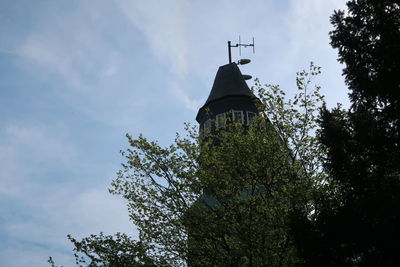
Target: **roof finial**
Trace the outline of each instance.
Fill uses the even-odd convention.
[[[241,42],[241,38],[239,34],[239,43],[235,44],[237,45],[232,45],[230,40],[229,42],[228,40],[228,50],[229,64],[232,63],[231,50],[232,47],[238,47],[239,49],[239,54],[241,57],[241,48],[242,46],[246,48],[247,47],[251,46],[253,49],[253,54],[255,53],[254,38],[253,36],[252,41],[252,43],[250,44],[242,44]],[[240,64],[240,59],[238,63]],[[250,62],[245,63],[246,64]]]

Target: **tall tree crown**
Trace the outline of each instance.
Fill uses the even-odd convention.
[[[388,106],[392,103],[398,106],[400,93],[400,1],[384,0],[355,0],[347,2],[348,10],[347,14],[343,11],[335,11],[330,20],[335,28],[330,34],[332,47],[338,49],[340,63],[345,63],[345,67],[343,71],[348,85],[351,91],[350,95],[353,106],[364,104],[382,107]]]

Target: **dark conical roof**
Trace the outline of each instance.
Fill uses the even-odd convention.
[[[236,63],[231,63],[220,67],[216,75],[211,92],[204,106],[205,106],[209,103],[227,96],[236,96],[240,95],[247,96],[253,96],[248,86],[243,77],[241,72]]]

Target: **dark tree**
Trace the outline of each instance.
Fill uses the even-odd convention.
[[[332,110],[323,109],[320,117],[321,129],[319,133],[320,141],[326,146],[327,154],[324,162],[326,170],[330,176],[327,186],[329,193],[317,196],[314,217],[310,220],[303,214],[303,219],[295,219],[294,230],[301,253],[311,266],[400,266],[400,227],[400,119],[400,1],[376,0],[354,0],[347,3],[348,11],[336,11],[331,18],[334,29],[330,34],[332,47],[338,49],[340,62],[346,64],[343,73],[347,84],[352,105],[348,111],[344,111],[340,106]]]

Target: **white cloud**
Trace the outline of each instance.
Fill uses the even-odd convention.
[[[186,75],[188,71],[188,62],[189,44],[187,38],[188,27],[190,23],[187,11],[187,1],[179,0],[173,2],[169,1],[158,1],[154,0],[140,1],[116,0],[117,4],[133,25],[145,35],[146,39],[154,54],[167,64],[171,66],[172,71],[179,77]],[[160,12],[155,12],[157,10]]]
[[[121,134],[127,131],[143,132],[147,129],[152,129],[151,135],[163,138],[170,129],[162,129],[163,133],[160,137],[160,125],[174,124],[174,114],[163,111],[177,107],[176,99],[194,115],[209,93],[218,66],[227,63],[227,40],[235,41],[240,33],[244,42],[254,36],[256,41],[256,55],[244,49],[243,54],[254,59],[253,63],[242,67],[244,73],[248,73],[266,82],[276,82],[282,84],[285,92],[294,87],[295,72],[307,66],[310,59],[323,66],[323,74],[330,78],[323,82],[333,88],[343,86],[334,52],[328,45],[329,17],[333,9],[343,7],[344,1],[324,0],[254,1],[250,3],[239,1],[142,1],[116,0],[91,2],[75,1],[74,7],[61,12],[53,12],[49,4],[49,14],[40,14],[41,20],[32,22],[32,31],[22,38],[22,42],[14,49],[0,52],[19,56],[20,66],[31,73],[45,84],[40,90],[50,90],[74,112],[86,120],[94,120],[107,126],[108,133],[98,132],[94,129],[89,133],[105,142],[112,139],[110,132]],[[6,225],[6,230],[18,243],[0,255],[0,265],[5,262],[2,258],[13,256],[19,260],[14,266],[25,266],[30,264],[22,258],[31,258],[32,265],[41,266],[46,264],[33,263],[46,260],[49,253],[60,259],[61,264],[71,259],[62,252],[70,253],[65,236],[68,232],[80,237],[102,231],[110,234],[119,231],[136,234],[129,221],[124,201],[107,193],[108,179],[105,173],[111,177],[116,167],[112,161],[108,165],[98,159],[98,155],[88,154],[71,139],[68,133],[79,130],[80,125],[49,125],[39,116],[35,123],[24,121],[7,124],[0,131],[0,195],[22,209]],[[167,118],[172,122],[160,121],[160,117]],[[38,248],[33,242],[49,247]],[[234,49],[233,54],[236,60],[238,53]],[[156,63],[148,50],[157,58]],[[344,95],[335,91],[330,94]],[[143,47],[143,37],[147,46]]]
[[[109,67],[94,61],[90,56],[91,51],[84,45],[86,41],[77,41],[73,38],[67,42],[62,39],[69,39],[64,36],[60,36],[58,32],[53,32],[54,29],[41,32],[39,31],[30,33],[25,39],[21,45],[15,48],[16,54],[20,56],[24,61],[25,67],[30,66],[33,73],[41,75],[38,77],[48,81],[52,76],[56,79],[62,79],[74,93],[83,94],[87,93],[91,88],[85,81],[85,76],[88,72],[100,75],[104,72],[104,68]],[[79,32],[71,32],[70,34],[79,36]]]
[[[112,76],[116,74],[118,70],[118,66],[115,62],[114,60],[113,62],[112,62],[107,66],[105,66],[101,72],[101,75],[107,77],[108,77]]]
[[[47,71],[54,72],[69,76],[70,72],[70,61],[67,56],[66,51],[60,51],[55,45],[50,43],[51,41],[46,36],[42,36],[39,34],[31,34],[20,47],[17,48],[17,50],[21,56],[26,58],[34,62],[47,69]]]
[[[329,19],[335,9],[343,9],[347,0],[292,0],[290,3],[289,23],[291,27],[290,34],[294,37],[292,37],[296,42],[291,45],[295,48],[297,48],[296,44],[302,46],[313,47],[320,47],[330,49],[329,42],[328,33],[331,28],[330,19]],[[296,54],[301,51],[295,50]]]
[[[203,98],[199,99],[190,98],[184,88],[185,86],[188,87],[189,85],[186,81],[186,84],[184,81],[180,80],[179,82],[175,81],[171,81],[170,83],[173,90],[173,92],[178,99],[184,104],[186,108],[194,112],[197,112],[199,108],[203,105]]]
[[[10,266],[43,266],[50,255],[55,259],[57,264],[67,266],[71,265],[73,261],[72,246],[65,236],[70,233],[78,240],[91,234],[97,234],[101,232],[112,235],[118,232],[123,232],[135,238],[137,234],[133,225],[129,220],[128,213],[124,201],[117,197],[112,196],[106,191],[104,186],[92,188],[75,192],[76,188],[70,187],[64,188],[59,188],[44,195],[39,195],[30,200],[30,204],[26,203],[26,208],[30,210],[25,213],[26,220],[11,221],[5,224],[3,231],[9,233],[9,240],[3,240],[8,247],[6,251],[0,252],[1,259],[0,263]],[[32,264],[23,265],[28,262]]]
[[[136,236],[135,228],[129,220],[127,209],[123,200],[119,197],[110,195],[107,190],[105,184],[77,191],[72,185],[68,185],[61,188],[56,188],[44,195],[33,196],[29,203],[24,204],[32,211],[28,212],[28,219],[16,222],[7,225],[5,230],[10,233],[17,240],[24,240],[41,244],[51,244],[57,247],[61,247],[66,244],[65,236],[70,233],[77,238],[81,238],[93,233],[103,232],[107,234],[113,234],[117,232],[124,232]],[[42,216],[48,219],[42,222]],[[37,223],[41,221],[41,225]]]
[[[102,166],[101,163],[90,164],[75,146],[69,143],[68,132],[61,126],[52,126],[36,125],[28,122],[7,124],[0,133],[1,138],[0,147],[0,197],[3,202],[3,211],[1,217],[2,227],[0,234],[6,234],[7,239],[2,240],[3,246],[7,247],[6,251],[0,252],[0,265],[13,266],[23,266],[28,261],[32,262],[30,266],[43,266],[50,255],[55,256],[58,263],[67,266],[72,263],[71,246],[65,236],[70,233],[79,239],[94,233],[104,232],[110,234],[124,232],[136,237],[135,228],[129,220],[127,209],[125,203],[120,197],[110,195],[107,190],[109,180],[103,178],[108,172],[112,172],[113,166]],[[79,180],[94,181],[90,183],[78,183]],[[11,208],[5,203],[12,203]]]
[[[12,196],[19,196],[30,197],[24,191],[34,188],[38,184],[45,181],[38,181],[31,178],[36,175],[54,167],[72,168],[73,164],[73,158],[76,157],[77,152],[75,148],[66,142],[62,125],[55,128],[50,135],[48,127],[41,125],[34,125],[14,123],[6,125],[0,135],[2,138],[0,144],[0,194]]]
[[[101,35],[86,34],[87,29],[74,31],[74,29],[64,25],[69,33],[69,37],[60,34],[54,29],[45,30],[41,32],[32,32],[15,51],[22,61],[20,65],[36,76],[38,80],[45,81],[49,86],[49,90],[59,97],[59,101],[65,102],[74,109],[100,122],[118,127],[124,126],[131,121],[135,113],[131,110],[125,112],[126,108],[132,109],[141,103],[136,100],[129,83],[124,81],[126,73],[124,69],[128,69],[126,65],[121,67],[126,61],[118,51],[110,51],[104,43],[106,42]],[[118,105],[111,101],[115,99]],[[132,83],[133,77],[129,75]],[[69,41],[63,40],[71,38]]]
[[[117,4],[132,24],[136,28],[143,34],[153,52],[165,66],[171,66],[172,71],[175,75],[171,77],[172,91],[188,109],[195,110],[199,108],[209,91],[218,66],[227,63],[227,51],[226,42],[231,39],[235,44],[240,33],[244,42],[248,42],[254,35],[256,42],[256,54],[252,56],[251,51],[243,49],[243,54],[247,57],[254,58],[255,65],[242,67],[244,71],[248,70],[254,76],[264,79],[270,77],[279,79],[279,83],[286,84],[295,79],[294,74],[308,65],[310,60],[325,66],[329,64],[327,71],[335,70],[337,76],[337,63],[334,58],[334,53],[329,45],[328,33],[330,28],[329,17],[335,9],[344,7],[346,0],[290,0],[287,7],[280,7],[273,1],[255,1],[247,4],[241,1],[205,1],[201,2],[173,1],[140,1],[116,0]],[[190,80],[201,81],[206,87],[200,91],[192,91],[199,86],[188,86]],[[237,59],[239,52],[233,49],[233,58]],[[155,10],[163,11],[155,13]],[[338,84],[343,81],[339,79]]]
[[[129,20],[134,29],[129,33],[138,40],[137,29],[143,36],[152,52],[172,74],[169,78],[175,86],[168,88],[170,94],[177,94],[181,103],[190,110],[199,108],[200,99],[204,98],[211,86],[206,87],[201,91],[193,91],[194,86],[186,86],[194,76],[206,84],[211,84],[218,65],[224,64],[227,58],[226,41],[231,40],[235,42],[240,33],[244,41],[250,40],[253,35],[256,40],[256,56],[251,55],[248,50],[243,51],[244,55],[253,57],[258,64],[256,68],[249,67],[253,75],[261,78],[273,75],[265,72],[269,65],[274,65],[276,72],[291,70],[290,75],[311,60],[320,63],[314,51],[326,51],[332,53],[329,43],[328,32],[330,28],[329,19],[333,9],[344,7],[345,0],[291,0],[287,8],[278,9],[274,1],[255,1],[250,4],[241,1],[197,2],[189,2],[181,0],[172,1],[142,1],[116,0],[112,2],[101,2],[97,5],[80,4],[79,11],[64,14],[60,17],[52,18],[53,25],[44,27],[44,31],[31,33],[17,50],[22,56],[43,68],[49,73],[58,74],[76,90],[76,94],[83,98],[90,98],[94,96],[104,104],[110,97],[110,92],[101,91],[102,87],[98,83],[111,78],[130,66],[122,63],[125,59],[108,45],[102,30],[104,11],[99,10],[116,8]],[[112,121],[105,117],[101,109],[83,105],[75,105],[86,113],[102,121]],[[96,80],[88,80],[88,77],[97,77]],[[131,50],[141,49],[132,45]],[[237,58],[237,52],[234,48],[233,55]],[[81,17],[87,16],[88,20]]]
[[[307,68],[307,61],[313,61],[318,65],[322,67],[322,74],[317,81],[322,87],[322,93],[327,97],[328,105],[331,106],[338,102],[348,105],[347,90],[344,83],[344,79],[341,75],[341,70],[342,66],[337,62],[337,52],[330,45],[329,32],[333,29],[329,19],[334,10],[345,8],[346,0],[292,0],[290,3],[290,12],[288,18],[293,18],[292,22],[288,20],[290,36],[290,44],[289,49],[284,58],[284,66],[299,66],[300,59],[302,60],[303,68]]]
[[[59,251],[51,249],[44,247],[38,247],[32,244],[29,246],[17,242],[17,244],[13,244],[13,247],[9,247],[4,249],[0,251],[0,263],[4,265],[1,266],[13,267],[36,266],[51,266],[46,262],[51,255],[56,262],[58,266],[63,266],[68,267],[73,265],[75,261],[73,254],[60,253]],[[72,246],[70,249],[72,250]]]
[[[125,233],[137,236],[134,226],[129,220],[126,204],[119,196],[110,195],[107,189],[107,186],[102,186],[100,187],[91,188],[74,196],[73,196],[67,206],[67,211],[70,215],[70,219],[66,220],[65,224],[68,224],[71,231],[75,229],[80,229],[80,233],[75,233],[82,237],[86,236],[90,233],[97,233],[101,231],[105,232],[107,234],[112,234],[118,232],[125,232]],[[74,226],[77,222],[76,218],[79,218],[78,222],[79,226]],[[48,210],[56,210],[52,208]]]
[[[240,1],[217,1],[189,2],[180,0],[174,1],[142,1],[116,0],[117,4],[135,28],[142,33],[153,53],[163,65],[168,67],[173,75],[170,77],[171,91],[189,110],[197,110],[205,98],[199,93],[203,92],[207,94],[218,66],[224,64],[227,58],[226,41],[233,36],[236,38],[240,32],[253,31],[248,25],[249,21],[253,25],[266,19],[257,16],[261,11],[251,5],[244,4]],[[189,89],[198,87],[190,86],[192,77],[197,81],[207,81],[204,91],[198,92]],[[263,5],[265,9],[268,4],[264,0]],[[257,4],[261,4],[260,0]]]

